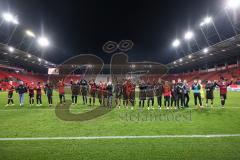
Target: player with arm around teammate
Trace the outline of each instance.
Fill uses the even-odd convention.
[[[211,107],[213,107],[214,95],[214,90],[216,86],[216,84],[211,82],[210,79],[205,86],[206,94],[206,107],[208,107],[208,102],[210,99],[211,103]]]
[[[215,84],[219,87],[220,91],[220,95],[222,108],[226,107],[225,106],[226,101],[227,97],[227,90],[228,86],[229,86],[231,85],[233,80],[232,80],[229,82],[227,82],[222,76],[221,79],[219,82],[215,82]]]

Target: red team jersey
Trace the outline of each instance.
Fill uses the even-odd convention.
[[[61,82],[58,83],[59,94],[65,94],[65,90],[64,87],[65,89],[65,84],[63,82],[59,83]]]
[[[90,84],[90,93],[95,93],[97,91],[97,87],[95,83],[91,83],[93,84]]]
[[[34,85],[29,85],[28,87],[28,91],[30,95],[34,95],[34,89],[35,89]]]
[[[163,87],[163,93],[165,97],[170,96],[171,96],[171,90],[170,86],[167,85]]]
[[[217,87],[218,85],[220,90],[220,94],[223,94],[221,95],[227,94],[227,87],[231,85],[232,83],[233,82],[228,83],[230,82],[223,83],[221,83],[223,82],[217,83]]]
[[[42,93],[42,86],[41,85],[37,85],[36,87],[37,95],[41,95]]]
[[[8,86],[8,94],[12,94],[14,91],[14,86],[10,84]]]

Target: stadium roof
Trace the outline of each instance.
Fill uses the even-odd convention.
[[[0,43],[0,53],[5,59],[4,63],[6,64],[10,64],[12,62],[19,64],[22,64],[28,66],[33,66],[39,68],[50,68],[55,66],[55,64],[53,63],[38,57],[29,53],[25,52],[24,51],[13,48],[5,44]]]
[[[191,68],[195,66],[202,66],[205,64],[213,63],[211,64],[222,62],[224,63],[229,61],[232,57],[233,58],[240,56],[240,35],[238,35],[223,41],[204,49],[191,54],[189,54],[166,65],[171,69],[173,70],[180,69],[187,69]],[[237,61],[237,59],[233,59],[236,61]]]

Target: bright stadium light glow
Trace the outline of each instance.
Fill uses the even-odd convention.
[[[240,5],[240,0],[227,0],[226,5],[227,8],[230,9],[237,9]]]
[[[184,60],[182,58],[178,61],[182,62]]]
[[[191,59],[192,57],[192,55],[189,55],[188,58]]]
[[[181,44],[180,40],[176,39],[175,39],[172,44],[173,47],[176,48]]]
[[[206,48],[202,51],[206,54],[206,52],[207,54],[209,50]]]
[[[19,23],[18,19],[14,18],[16,19],[13,19],[12,23],[16,25],[19,25]]]
[[[12,47],[8,47],[8,51],[12,53],[16,50]]]
[[[28,58],[31,58],[32,57],[29,53],[28,56]]]
[[[30,30],[26,30],[25,32],[27,36],[34,38],[37,36]]]
[[[177,62],[174,62],[175,65]]]
[[[202,22],[200,23],[200,27],[204,26],[205,24],[206,23]]]
[[[10,13],[4,13],[3,12],[2,17],[6,22],[13,23],[13,24],[18,25],[19,23],[18,19],[13,15]]]
[[[185,39],[186,40],[190,40],[194,37],[194,33],[191,31],[187,31],[189,32],[186,32],[184,37]]]
[[[6,22],[13,22],[14,18],[14,16],[10,13],[4,13],[3,12],[2,17]]]
[[[48,47],[50,44],[49,40],[47,39],[49,38],[47,38],[43,36],[44,37],[39,37],[37,41],[39,45],[39,46],[44,47]]]
[[[41,62],[43,60],[39,58],[38,57],[38,61]]]
[[[204,19],[204,23],[207,24],[211,23],[212,21],[212,17],[207,17]]]

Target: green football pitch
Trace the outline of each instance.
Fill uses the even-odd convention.
[[[164,109],[160,111],[156,109],[148,111],[146,108],[140,111],[137,106],[133,110],[123,108],[110,111],[103,115],[87,121],[65,121],[57,117],[55,107],[49,108],[47,104],[47,100],[45,95],[43,95],[43,106],[27,106],[28,98],[26,94],[25,106],[20,108],[17,95],[14,95],[15,106],[11,106],[5,107],[8,95],[4,92],[0,92],[0,160],[17,159],[82,159],[104,159],[116,159],[131,160],[135,159],[139,160],[158,159],[197,159],[239,159],[240,155],[240,93],[229,93],[225,109],[220,108],[219,92],[215,92],[215,104],[213,108],[206,108],[202,110],[195,109],[193,105],[193,99],[191,96],[190,108],[183,110],[168,110]],[[79,104],[71,107],[71,112],[75,114],[88,112],[95,108],[88,106],[84,106],[81,101]],[[57,106],[58,94],[54,92],[54,106]],[[70,100],[70,94],[66,98]]]

